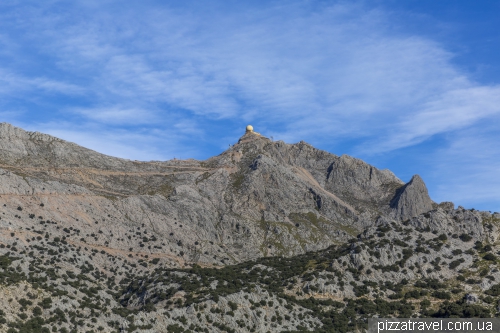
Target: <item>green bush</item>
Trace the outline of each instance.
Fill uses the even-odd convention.
[[[496,256],[495,255],[491,253],[487,253],[483,258],[483,259],[491,261],[495,261],[496,260]]]
[[[469,305],[464,303],[461,300],[454,303],[451,303],[447,301],[443,302],[440,306],[440,308],[436,313],[432,314],[433,317],[450,318],[448,317],[469,318],[475,317],[484,318],[491,318],[491,313],[489,309],[479,305],[473,304]]]
[[[40,307],[37,306],[33,308],[33,314],[36,318],[36,316],[40,316],[42,315],[42,311]]]
[[[52,299],[49,297],[50,298],[45,298],[40,302],[37,304],[40,306],[44,309],[49,309],[51,307],[52,303]]]
[[[463,258],[462,258],[455,260],[449,263],[449,267],[450,269],[454,269],[459,266],[459,265],[465,261]]]
[[[238,306],[237,304],[231,301],[228,301],[228,304],[232,311],[233,311],[237,310]]]
[[[447,240],[447,236],[445,234],[441,234],[438,238],[438,240],[442,241],[446,241]]]
[[[493,296],[499,296],[500,294],[500,284],[495,284],[497,285],[494,285],[489,289],[484,292],[487,294]]]
[[[470,242],[468,241],[472,240],[472,237],[470,235],[464,234],[462,234],[458,237],[464,242]]]
[[[448,300],[451,299],[451,294],[447,292],[443,291],[434,291],[432,294],[432,296],[437,298],[440,299]]]

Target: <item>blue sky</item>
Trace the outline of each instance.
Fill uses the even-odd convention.
[[[421,174],[434,201],[452,201],[467,208],[500,211],[500,11],[500,1],[433,1],[429,0],[345,1],[171,1],[7,1],[0,3],[0,120],[31,130],[48,133],[110,155],[139,160],[166,160],[174,157],[204,159],[220,153],[241,136],[247,123],[264,135],[290,143],[303,140],[338,155],[347,154],[360,158],[380,168],[389,168],[405,182],[414,174]]]

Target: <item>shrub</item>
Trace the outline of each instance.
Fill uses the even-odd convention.
[[[434,291],[432,294],[432,296],[437,298],[442,299],[448,300],[452,298],[451,297],[450,293],[443,291]]]
[[[152,303],[148,303],[144,306],[143,310],[144,308],[144,311],[149,312],[151,312],[155,310],[156,309],[154,304]]]
[[[40,302],[39,301],[38,305],[45,309],[47,309],[51,307],[52,303],[52,302],[51,298],[45,298]]]
[[[412,298],[419,299],[420,297],[421,296],[419,291],[417,290],[411,290],[406,293],[404,297],[407,298]]]
[[[486,318],[490,318],[491,314],[489,309],[479,305],[473,304],[464,304],[461,300],[454,303],[451,303],[446,301],[441,304],[439,311],[431,316],[438,317],[451,317],[468,318],[475,317]]]
[[[425,299],[421,301],[420,304],[422,308],[426,308],[431,305],[431,302],[429,300]]]
[[[33,308],[33,315],[36,316],[40,316],[42,315],[42,311],[40,307],[37,306]]]
[[[486,294],[493,296],[499,296],[500,294],[500,284],[495,284],[497,285],[493,285],[490,289],[485,291]]]
[[[446,241],[447,240],[447,236],[445,234],[441,234],[438,238],[438,240],[442,241]]]
[[[232,311],[233,311],[237,310],[238,306],[237,304],[231,301],[229,301],[228,304]]]
[[[495,261],[496,260],[496,256],[495,255],[491,253],[487,253],[483,258],[483,259],[491,261]]]
[[[454,269],[459,266],[459,265],[465,261],[463,258],[462,258],[455,260],[449,263],[449,267],[450,269]]]
[[[469,235],[462,233],[464,234],[462,234],[458,237],[464,242],[468,242],[473,239],[472,238],[470,235]]]

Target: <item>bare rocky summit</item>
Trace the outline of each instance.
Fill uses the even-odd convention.
[[[430,211],[433,209],[433,203],[429,196],[425,184],[419,175],[414,175],[410,181],[401,188],[400,188],[391,202],[391,208],[393,208],[394,214],[395,217],[402,220],[407,220],[411,218]]]
[[[365,320],[367,314],[393,316],[451,314],[447,304],[452,301],[479,315],[495,313],[500,289],[495,281],[500,279],[495,252],[498,240],[500,215],[454,207],[453,203],[433,203],[424,182],[417,174],[406,184],[388,170],[380,170],[358,159],[345,155],[339,156],[317,149],[306,143],[288,144],[281,141],[274,142],[252,131],[246,133],[226,151],[205,161],[183,160],[140,162],[107,156],[46,134],[26,131],[3,122],[0,129],[0,332],[25,332],[28,326],[63,332],[143,332],[241,332],[352,331]],[[366,312],[358,310],[361,305],[377,309]],[[347,322],[343,321],[347,314],[354,316]]]

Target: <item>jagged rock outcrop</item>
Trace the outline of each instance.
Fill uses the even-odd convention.
[[[410,181],[398,190],[396,195],[391,202],[392,215],[396,218],[402,220],[407,220],[411,218],[430,211],[433,209],[433,203],[429,196],[425,184],[419,175],[414,175]]]

